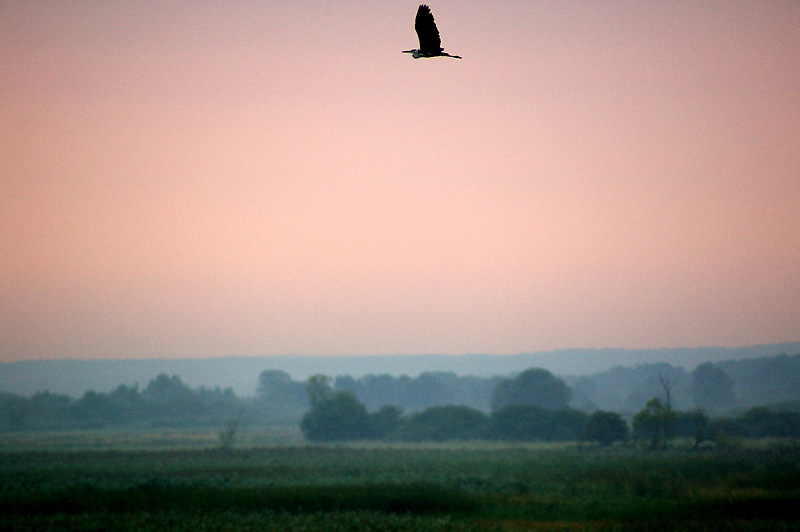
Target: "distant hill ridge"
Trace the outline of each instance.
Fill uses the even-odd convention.
[[[314,374],[362,376],[368,374],[415,375],[430,371],[448,371],[463,375],[487,376],[512,374],[531,367],[543,367],[558,375],[569,376],[591,375],[618,366],[635,366],[645,364],[666,363],[690,370],[702,362],[724,362],[735,374],[738,361],[782,354],[800,354],[800,342],[731,348],[713,347],[662,349],[570,349],[508,355],[467,354],[461,355],[389,355],[355,356],[291,355],[255,357],[234,356],[198,359],[161,359],[37,360],[0,363],[0,391],[28,395],[44,390],[78,397],[88,390],[108,392],[120,384],[144,386],[160,373],[179,376],[190,387],[231,387],[240,396],[254,395],[258,375],[265,369],[286,370],[295,380],[303,380]]]

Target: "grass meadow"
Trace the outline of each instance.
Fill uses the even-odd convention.
[[[0,437],[0,530],[343,531],[478,531],[511,530],[573,531],[673,530],[696,531],[800,531],[800,443],[776,441],[721,451],[691,451],[685,448],[655,453],[631,447],[591,448],[574,445],[499,444],[495,443],[305,445],[296,433],[274,428],[275,432],[242,432],[232,453],[219,450],[216,432],[204,431],[122,433],[102,432],[35,434],[5,434]]]

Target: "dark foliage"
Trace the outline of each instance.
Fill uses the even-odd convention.
[[[539,368],[533,368],[522,372],[514,378],[501,381],[497,384],[492,395],[491,406],[494,411],[511,405],[533,405],[548,409],[555,410],[566,408],[572,397],[571,391],[564,381],[556,377],[549,371]]]
[[[756,359],[730,361],[717,364],[735,382],[733,390],[736,395],[739,405],[749,407],[800,399],[800,353],[792,355],[783,354],[772,357],[764,357]]]
[[[331,392],[323,397],[312,399],[312,408],[303,416],[300,426],[306,439],[316,442],[358,440],[370,437],[369,416],[366,409],[350,391],[338,390]]]
[[[437,441],[482,439],[488,436],[489,418],[480,411],[469,407],[449,405],[447,406],[432,407],[423,411],[412,414],[399,428],[397,434],[400,439],[408,441]]]
[[[596,441],[603,445],[611,445],[613,442],[626,440],[629,435],[629,429],[627,424],[623,418],[617,413],[598,410],[591,414],[586,423],[584,434],[584,439],[588,441]]]
[[[89,390],[76,400],[68,396],[42,392],[27,398],[7,394],[0,404],[0,426],[6,430],[41,430],[114,427],[132,424],[143,424],[153,426],[204,426],[221,424],[227,419],[238,418],[246,408],[246,402],[236,397],[231,388],[223,390],[202,387],[194,390],[186,386],[179,377],[161,374],[151,381],[142,392],[135,386],[120,385],[111,392],[103,393]]]
[[[43,391],[27,397],[0,392],[0,431],[77,429],[128,426],[144,427],[221,426],[229,419],[241,419],[247,426],[272,421],[297,423],[315,400],[329,400],[341,391],[349,391],[351,397],[326,406],[330,420],[345,416],[346,421],[338,429],[346,439],[388,439],[401,437],[423,439],[414,423],[428,422],[427,433],[434,439],[471,439],[479,437],[513,440],[555,441],[581,438],[588,415],[564,408],[541,412],[557,405],[565,405],[572,392],[564,382],[543,369],[530,369],[511,379],[468,377],[445,372],[423,373],[417,377],[382,375],[369,375],[359,378],[347,376],[312,378],[314,400],[309,399],[307,383],[293,381],[287,372],[268,370],[260,373],[255,398],[238,398],[231,388],[190,388],[176,375],[159,374],[142,389],[135,385],[121,385],[109,392],[87,391],[78,398]],[[672,386],[674,404],[689,406],[702,399],[689,397],[692,389],[720,414],[719,406],[731,399],[727,392],[749,390],[738,397],[741,405],[755,399],[754,385],[762,386],[759,397],[783,397],[784,401],[744,412],[729,419],[709,418],[703,411],[674,411],[664,403],[649,405],[634,418],[635,436],[646,438],[660,448],[674,436],[715,441],[726,435],[741,437],[798,437],[800,431],[797,410],[799,356],[782,355],[754,360],[701,365],[690,375],[666,364],[650,364],[635,368],[618,368],[605,373],[569,381],[580,388],[580,403],[584,405],[608,403],[611,391],[631,399],[644,393],[661,394],[663,387],[657,377],[666,375]],[[446,416],[428,420],[430,407],[443,407],[450,403],[465,406],[485,422],[482,432],[463,429],[466,421]],[[494,388],[494,405],[506,402],[536,408],[498,409],[488,422],[485,414]],[[418,412],[404,417],[404,410]],[[633,413],[621,408],[622,415]],[[636,393],[629,391],[639,383]]]
[[[741,416],[732,420],[726,425],[735,435],[752,438],[775,437],[785,437],[796,438],[800,437],[800,412],[781,412],[762,407],[752,408]]]
[[[491,419],[491,436],[495,439],[515,441],[564,441],[577,440],[584,433],[588,415],[581,411],[570,409],[550,410],[531,405],[512,405],[492,412]]]
[[[674,438],[675,434],[675,412],[666,404],[661,402],[659,398],[655,397],[646,404],[645,408],[638,412],[633,419],[633,429],[635,437],[650,440],[650,449],[664,449],[670,440]]]
[[[458,404],[486,410],[489,406],[492,391],[501,378],[495,377],[484,378],[472,376],[459,376],[451,372],[425,372],[416,377],[369,374],[359,379],[348,375],[336,377],[332,384],[335,389],[350,390],[371,411],[387,404],[395,405],[406,410],[419,410],[433,406],[442,406],[450,404]]]
[[[376,412],[370,414],[368,420],[368,434],[371,439],[381,439],[390,438],[399,428],[403,422],[403,412],[401,408],[394,406],[388,405],[381,408]]]
[[[259,374],[254,407],[263,412],[266,417],[273,419],[286,419],[299,418],[310,406],[305,384],[301,382],[293,380],[287,372],[278,370],[265,370]]]
[[[735,404],[736,400],[733,390],[734,382],[721,367],[710,363],[705,363],[700,365],[692,371],[690,388],[694,403],[699,408],[710,410],[728,408]]]

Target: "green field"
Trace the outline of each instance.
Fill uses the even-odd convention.
[[[800,530],[800,444],[776,441],[759,447],[743,445],[734,450],[693,452],[685,449],[654,453],[630,447],[586,448],[570,445],[517,445],[474,442],[458,444],[306,446],[291,433],[242,433],[238,448],[228,453],[215,449],[215,434],[187,431],[137,434],[109,433],[4,434],[0,439],[0,530],[165,530],[462,531],[525,530],[569,531],[658,530],[717,531],[728,530],[763,531]]]

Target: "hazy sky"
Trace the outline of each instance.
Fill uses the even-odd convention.
[[[465,59],[414,59],[400,51],[417,46],[413,2],[296,0],[289,2],[36,2],[7,0],[0,10],[0,361],[38,358],[157,357],[290,354],[511,353],[571,347],[665,347],[770,343],[800,339],[800,1],[700,2],[441,1],[430,4],[447,50]]]

